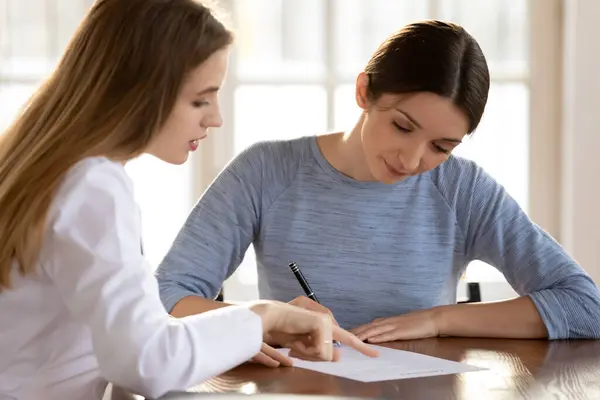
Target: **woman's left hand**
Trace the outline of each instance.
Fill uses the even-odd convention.
[[[360,340],[372,343],[380,343],[401,340],[408,340],[435,337],[439,335],[439,330],[438,313],[436,309],[429,309],[427,310],[421,310],[398,316],[377,319],[367,324],[362,325],[351,330]]]

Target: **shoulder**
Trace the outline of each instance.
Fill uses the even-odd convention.
[[[485,190],[499,185],[484,169],[475,162],[458,156],[453,156],[436,168],[427,173],[432,182],[446,200],[448,202],[455,206],[459,203],[463,203],[459,200]]]
[[[309,159],[313,137],[305,137],[289,140],[280,140],[260,141],[247,148],[235,157],[225,168],[222,174],[234,176],[235,181],[242,181],[245,186],[260,186],[265,190],[278,192],[279,188],[289,186],[294,180],[303,164]]]
[[[276,166],[285,169],[293,169],[298,167],[306,157],[310,150],[311,142],[315,137],[302,137],[297,139],[287,140],[278,140],[260,141],[250,146],[244,150],[232,161],[231,165],[259,165],[263,168],[267,167],[271,168]]]
[[[481,167],[475,162],[471,160],[458,156],[451,155],[448,160],[429,172],[429,174],[433,182],[437,184],[444,184],[448,179],[461,184],[477,178],[483,171]]]
[[[81,187],[96,187],[103,188],[109,191],[116,184],[119,189],[133,190],[133,185],[131,180],[126,173],[123,165],[103,157],[91,157],[80,161],[71,168],[67,173],[63,181],[59,190],[59,195],[65,195]],[[113,184],[107,188],[107,184]]]
[[[108,212],[115,208],[117,204],[134,203],[133,196],[133,183],[126,173],[123,165],[103,157],[85,158],[73,166],[67,173],[57,192],[50,211],[50,218],[64,217],[73,212],[94,212],[101,208]]]

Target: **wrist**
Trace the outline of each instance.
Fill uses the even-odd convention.
[[[272,305],[265,301],[257,301],[247,304],[246,306],[248,309],[256,314],[260,317],[262,323],[263,333],[266,336],[272,328],[273,323],[273,319],[272,312],[273,308]]]
[[[437,336],[441,337],[445,336],[449,336],[448,321],[448,306],[439,306],[431,309],[432,314],[432,318],[437,332]]]

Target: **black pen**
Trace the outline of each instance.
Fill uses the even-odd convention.
[[[320,304],[320,303],[316,296],[314,292],[311,288],[306,279],[302,273],[298,265],[294,262],[290,262],[288,265],[294,274],[308,298]],[[340,342],[336,340],[333,340],[333,344],[337,347],[341,346]]]

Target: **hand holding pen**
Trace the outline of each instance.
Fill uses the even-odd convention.
[[[321,305],[312,289],[296,263],[292,262],[288,264],[305,293],[306,297],[302,296],[292,300],[289,304],[314,311],[324,313],[329,315],[334,323],[338,325],[331,311],[327,308]],[[338,341],[334,339],[333,344],[338,347],[342,344]]]

